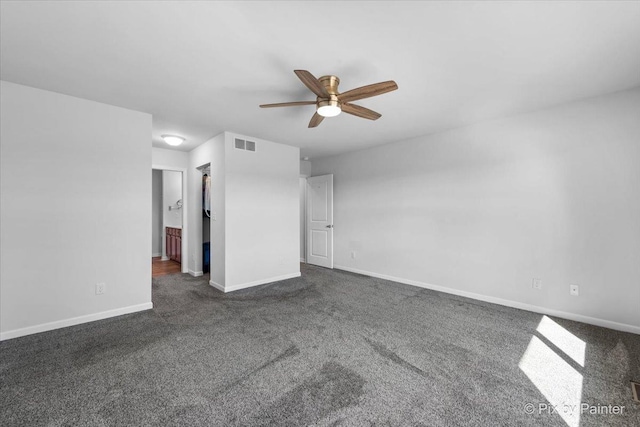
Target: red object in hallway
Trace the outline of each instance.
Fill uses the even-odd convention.
[[[181,262],[181,228],[166,227],[166,253],[168,258],[175,261]]]

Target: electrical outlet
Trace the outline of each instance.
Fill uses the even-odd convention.
[[[95,291],[96,295],[101,295],[105,293],[106,291],[106,283],[102,282],[96,284]]]
[[[532,281],[532,288],[539,290],[542,289],[542,279],[538,278],[534,278]]]
[[[575,284],[571,285],[570,286],[570,295],[577,296],[579,296],[579,285]]]
[[[354,259],[356,258],[356,253],[357,252],[353,251],[351,253],[351,258]]]

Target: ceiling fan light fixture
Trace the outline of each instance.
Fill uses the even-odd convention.
[[[162,135],[163,140],[169,145],[174,146],[178,146],[182,144],[185,140],[185,138],[179,136],[171,135]]]
[[[266,104],[259,105],[263,108],[315,105],[316,111],[311,118],[308,127],[315,128],[322,123],[325,118],[338,116],[343,111],[347,114],[370,120],[376,120],[380,118],[381,114],[351,102],[380,95],[398,89],[397,84],[392,80],[381,82],[360,87],[341,93],[337,90],[341,79],[332,75],[327,75],[317,78],[307,70],[293,70],[300,80],[316,97],[316,101],[300,101]]]
[[[327,100],[319,101],[317,105],[317,113],[324,117],[335,117],[341,113],[341,107],[340,102],[336,99],[331,99]]]

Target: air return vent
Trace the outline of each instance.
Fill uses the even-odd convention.
[[[238,149],[255,152],[256,150],[256,144],[254,141],[250,141],[237,138],[235,138],[235,148]]]

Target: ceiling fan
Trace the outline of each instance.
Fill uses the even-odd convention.
[[[317,97],[316,101],[301,101],[259,105],[263,108],[281,107],[311,105],[316,105],[316,112],[311,119],[308,128],[316,127],[327,117],[334,117],[343,112],[359,117],[371,120],[376,120],[382,116],[378,113],[350,102],[379,95],[398,89],[397,84],[392,80],[369,85],[350,90],[343,93],[338,93],[339,78],[333,75],[323,76],[318,79],[307,70],[293,70],[298,77]]]

